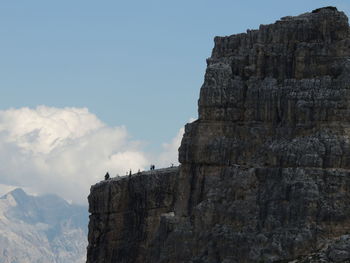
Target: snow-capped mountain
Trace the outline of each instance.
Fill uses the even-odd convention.
[[[0,263],[80,263],[85,262],[87,241],[87,230],[88,216],[87,207],[70,204],[61,198],[54,195],[35,196],[27,195],[22,189],[18,188],[0,198]]]

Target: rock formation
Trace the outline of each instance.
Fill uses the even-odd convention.
[[[91,188],[91,193],[89,197],[89,209],[91,213],[89,225],[89,231],[88,262],[145,262],[150,244],[154,241],[162,217],[170,216],[174,206],[174,196],[178,175],[178,167],[144,172],[129,176],[102,181]]]
[[[294,17],[285,17],[271,25],[261,25],[259,30],[249,30],[245,33],[226,37],[216,37],[212,56],[208,59],[204,83],[200,92],[198,120],[185,126],[185,132],[179,152],[180,170],[158,175],[156,171],[146,175],[101,183],[92,187],[90,197],[90,213],[88,262],[165,262],[169,263],[188,262],[345,262],[350,260],[350,110],[350,32],[347,16],[333,7],[325,7]],[[145,187],[137,186],[142,179]]]

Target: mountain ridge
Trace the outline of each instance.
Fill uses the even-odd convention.
[[[86,207],[70,205],[68,202],[58,196],[54,195],[33,196],[26,194],[22,188],[17,188],[0,197],[0,263],[17,262],[25,263],[34,262],[66,263],[69,262],[80,263],[85,262],[86,252],[85,248],[87,244],[86,238],[87,232],[87,212]]]

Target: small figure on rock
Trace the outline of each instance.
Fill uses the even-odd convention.
[[[131,168],[129,172],[129,178],[132,174]]]
[[[105,175],[105,180],[108,180],[110,177],[109,173],[107,172]]]
[[[155,170],[155,165],[152,164],[150,167],[150,170]]]

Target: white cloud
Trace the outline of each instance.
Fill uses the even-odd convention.
[[[162,147],[163,151],[161,152],[157,158],[157,166],[162,167],[167,167],[172,165],[179,165],[178,158],[178,150],[181,144],[181,142],[184,132],[184,127],[181,127],[175,137],[168,143],[163,143]],[[195,120],[194,118],[190,118],[188,122],[190,123],[194,121]]]
[[[180,146],[182,138],[184,132],[184,128],[181,128],[178,132],[176,136],[172,139],[170,143],[163,143],[162,148],[163,146],[163,152],[159,155],[157,163],[157,166],[162,167],[167,167],[171,165],[171,164],[178,165],[178,149]]]
[[[66,143],[71,139],[76,139],[84,136],[93,131],[103,127],[103,123],[97,119],[95,115],[91,114],[86,108],[67,108],[61,109],[43,106],[39,106],[35,110],[27,108],[16,109],[12,109],[0,112],[0,133],[5,133],[7,141],[14,143],[24,150],[31,151],[34,153],[48,153],[61,144]]]
[[[40,106],[34,109],[24,108],[0,111],[0,183],[3,189],[7,189],[6,186],[20,186],[33,193],[55,193],[71,201],[79,203],[85,203],[91,185],[103,179],[103,175],[108,170],[112,176],[117,174],[124,175],[131,169],[135,172],[139,169],[148,169],[150,162],[149,154],[143,151],[141,142],[131,139],[125,126],[111,127],[107,126],[85,108],[56,108],[44,106]],[[152,158],[158,160],[157,166],[168,166],[172,163],[177,164],[177,151],[181,141],[183,129],[182,128],[171,142],[163,144],[163,152]]]
[[[0,111],[0,184],[27,187],[34,192],[43,193],[48,192],[55,193],[75,202],[84,203],[91,185],[102,179],[105,172],[124,174],[130,168],[134,170],[145,168],[149,162],[145,154],[141,151],[140,142],[131,140],[125,127],[109,127],[104,124],[93,114],[85,108],[56,108],[41,106],[34,109],[24,108]]]
[[[6,185],[0,184],[0,197],[9,192],[17,188],[16,186],[8,185]]]

